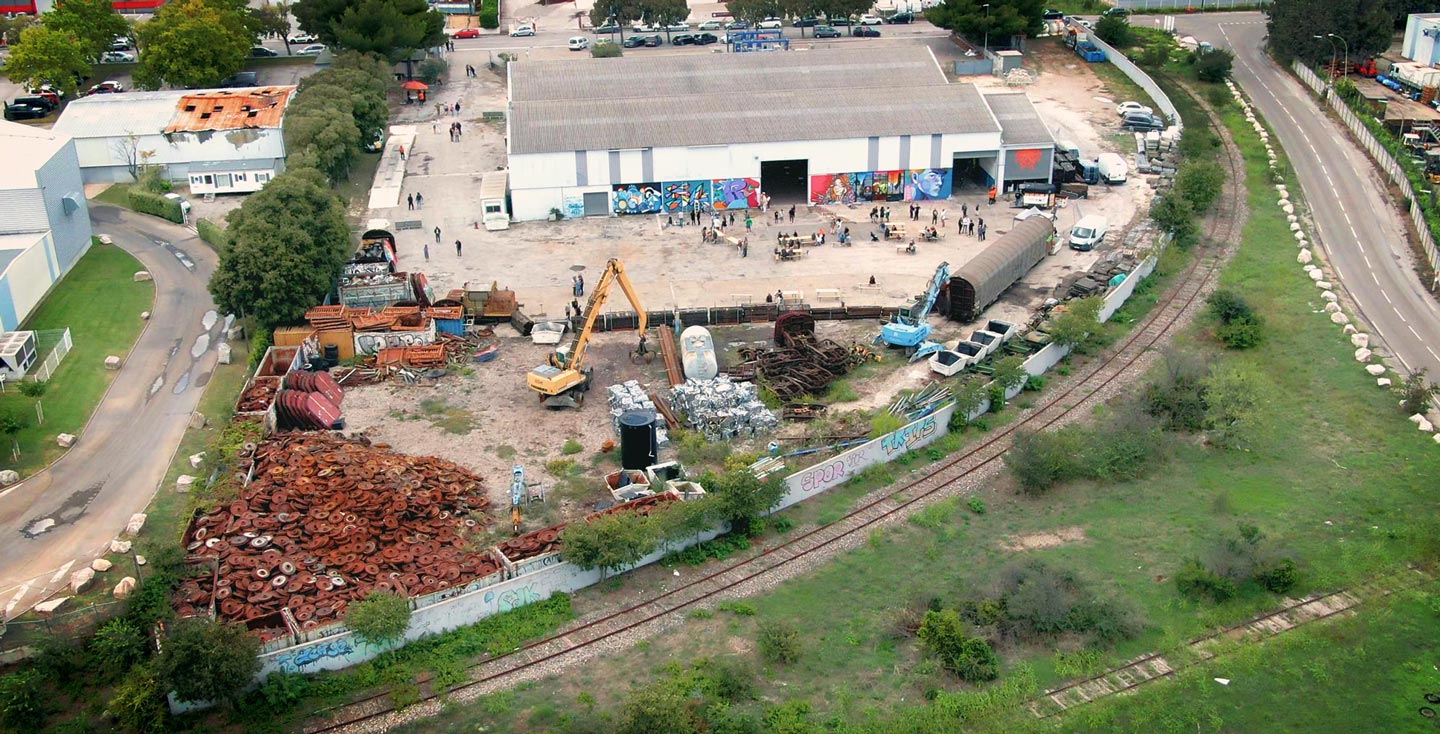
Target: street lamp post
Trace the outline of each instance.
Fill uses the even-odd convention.
[[[1344,38],[1333,33],[1329,33],[1328,37],[1340,40],[1344,45],[1344,72],[1347,77],[1349,70],[1348,57],[1348,41]]]
[[[1333,84],[1334,78],[1334,63],[1337,50],[1334,45],[1334,40],[1329,37],[1335,34],[1330,34],[1327,36],[1323,36],[1316,34],[1311,37],[1318,39],[1327,40],[1332,47],[1332,56],[1330,80]]]
[[[988,55],[988,45],[989,19],[990,4],[988,2],[982,6],[986,12],[985,16],[986,18],[985,24],[984,41],[983,43],[985,55]]]

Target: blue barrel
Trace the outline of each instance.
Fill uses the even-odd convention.
[[[655,413],[647,410],[633,410],[622,413],[619,419],[620,431],[620,445],[622,468],[628,470],[642,470],[657,463],[657,446],[655,424]]]

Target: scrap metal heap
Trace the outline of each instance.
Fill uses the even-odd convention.
[[[620,416],[626,412],[637,410],[647,411],[653,414],[668,412],[669,406],[662,407],[657,405],[651,394],[633,378],[618,385],[612,385],[607,390],[607,399],[609,404],[613,430],[619,435],[620,431]],[[669,443],[668,430],[664,426],[656,428],[656,438],[657,446],[662,448]],[[669,425],[668,416],[665,423]]]
[[[480,477],[451,462],[433,457],[414,457],[394,453],[386,446],[313,433],[285,435],[259,445],[240,467],[252,469],[252,478],[235,500],[193,520],[183,539],[191,560],[209,568],[203,577],[185,579],[177,593],[177,610],[181,616],[210,613],[257,628],[283,627],[281,612],[286,609],[302,630],[343,617],[346,606],[374,591],[393,591],[405,596],[425,595],[501,572],[501,564],[488,551],[470,552],[462,533],[489,525],[488,502]]]
[[[739,437],[760,435],[778,427],[778,419],[759,399],[756,389],[752,384],[732,382],[730,377],[723,374],[711,380],[689,380],[673,388],[671,400],[673,407],[683,414],[686,427],[700,432],[710,441],[722,441]]]
[[[770,390],[782,401],[793,401],[803,396],[822,394],[832,382],[848,373],[851,368],[873,357],[868,350],[844,346],[832,340],[815,338],[811,335],[791,333],[785,340],[788,346],[766,349],[740,349],[741,360],[754,364],[757,381]]]

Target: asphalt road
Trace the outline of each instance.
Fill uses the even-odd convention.
[[[156,218],[91,203],[90,212],[96,233],[110,234],[115,244],[136,256],[153,277],[157,295],[149,323],[73,449],[48,468],[0,494],[0,604],[8,621],[68,584],[69,572],[84,566],[107,550],[110,541],[119,536],[132,514],[144,511],[154,494],[217,362],[215,346],[222,335],[223,319],[216,317],[206,283],[217,262],[213,252],[188,230]],[[96,580],[111,585],[134,570],[121,566]]]
[[[1263,15],[1254,12],[1178,16],[1176,30],[1236,52],[1233,77],[1273,129],[1295,169],[1316,225],[1316,240],[1322,246],[1348,294],[1389,353],[1407,370],[1428,369],[1432,379],[1440,379],[1440,305],[1422,288],[1406,238],[1405,218],[1386,195],[1387,181],[1341,124],[1323,115],[1311,92],[1276,64],[1261,50],[1266,32]]]

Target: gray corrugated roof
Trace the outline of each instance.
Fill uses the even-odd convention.
[[[999,128],[975,87],[965,84],[852,88],[839,95],[836,89],[784,88],[772,91],[763,85],[742,84],[712,93],[680,96],[659,94],[646,100],[620,99],[555,100],[512,103],[510,121],[511,149],[516,154],[657,147],[861,138],[879,136],[998,132]],[[784,56],[776,53],[756,53],[743,56]]]
[[[1024,93],[985,94],[985,99],[1001,126],[1002,143],[1007,146],[1022,145],[1053,144],[1054,138],[1030,99]]]
[[[251,160],[247,159],[218,161],[201,161],[192,163],[189,168],[190,173],[205,173],[239,171],[264,170],[275,168],[275,159],[269,158]]]
[[[815,89],[849,90],[873,86],[900,87],[944,85],[947,79],[930,50],[924,47],[887,47],[883,49],[848,49],[720,54],[694,54],[653,56],[642,50],[621,58],[521,61],[509,65],[512,101],[593,100],[720,94],[736,100],[752,92]]]
[[[0,120],[0,160],[6,162],[0,168],[0,189],[30,189],[38,186],[35,171],[47,164],[70,140],[69,136],[55,131],[21,124],[6,120]]]

